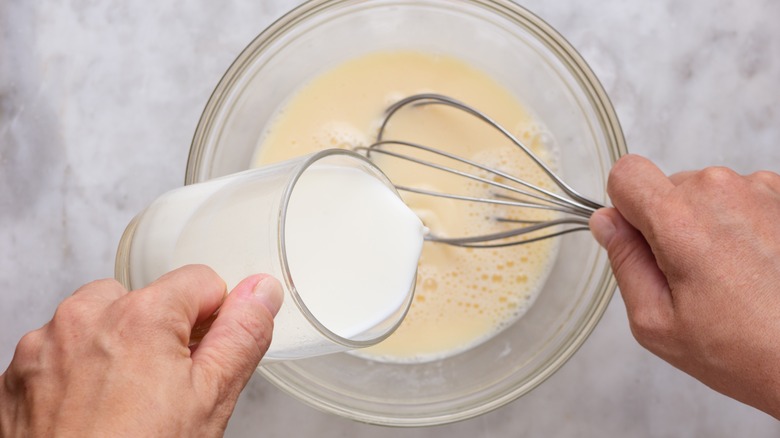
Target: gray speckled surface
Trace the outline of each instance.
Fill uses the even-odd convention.
[[[132,216],[158,194],[181,183],[190,139],[208,95],[234,57],[260,30],[298,2],[288,0],[209,2],[119,2],[7,0],[0,2],[0,319],[0,367],[6,368],[18,338],[47,321],[59,301],[82,284],[95,278],[112,276],[114,252],[122,231]],[[558,29],[584,56],[604,84],[617,109],[631,151],[651,157],[667,172],[725,164],[744,173],[763,168],[780,172],[780,28],[776,26],[780,4],[772,0],[697,0],[677,1],[599,0],[591,2],[529,0],[522,3]],[[402,430],[363,425],[312,410],[285,395],[256,375],[243,393],[227,436],[394,436],[501,437],[506,436],[767,437],[780,435],[780,424],[768,416],[717,394],[641,349],[630,336],[620,296],[616,295],[603,319],[583,348],[554,376],[530,394],[490,414],[444,427]]]

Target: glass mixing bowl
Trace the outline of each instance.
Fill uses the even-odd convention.
[[[601,85],[578,53],[549,25],[516,4],[503,0],[314,0],[295,9],[267,28],[241,53],[220,81],[208,102],[193,138],[186,174],[188,184],[247,169],[263,132],[275,112],[301,85],[326,70],[359,55],[382,50],[409,49],[455,56],[483,70],[512,92],[545,125],[560,150],[558,171],[575,189],[597,201],[604,202],[607,173],[615,160],[626,152],[625,142],[615,113]],[[562,236],[556,263],[535,304],[519,321],[490,340],[463,353],[438,361],[416,364],[380,363],[345,353],[263,366],[257,371],[287,393],[316,408],[362,422],[398,426],[434,425],[466,419],[502,406],[533,389],[558,369],[582,344],[605,311],[616,286],[605,254],[587,232]]]

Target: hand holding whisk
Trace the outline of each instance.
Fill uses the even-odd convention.
[[[551,218],[542,220],[507,217],[494,217],[495,222],[520,224],[519,227],[497,232],[470,236],[446,237],[433,230],[426,236],[426,240],[462,247],[493,248],[529,243],[577,231],[588,229],[588,219],[601,205],[580,194],[567,184],[525,144],[498,123],[479,110],[447,96],[436,94],[418,94],[402,99],[388,108],[378,133],[376,142],[367,147],[357,147],[356,150],[364,152],[368,158],[382,156],[395,158],[488,185],[492,191],[488,196],[468,196],[397,184],[398,191],[465,202],[485,203],[521,209],[545,210],[555,213]],[[500,170],[433,147],[409,141],[386,139],[386,129],[392,117],[404,108],[425,106],[427,105],[443,105],[458,110],[476,118],[498,131],[532,160],[563,193],[559,194]],[[436,158],[435,162],[420,157],[420,152]]]

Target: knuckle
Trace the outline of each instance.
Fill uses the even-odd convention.
[[[63,300],[56,309],[51,322],[56,326],[66,325],[66,326],[74,324],[79,325],[89,318],[92,311],[85,301],[74,295]]]
[[[641,308],[629,313],[629,321],[632,334],[639,344],[650,351],[662,356],[669,347],[669,342],[673,339],[673,335],[671,327],[668,321],[660,314],[653,309]]]
[[[37,358],[41,351],[43,340],[43,329],[39,329],[28,333],[22,337],[17,345],[14,357],[21,362],[28,362]]]
[[[780,189],[780,175],[770,171],[763,170],[752,173],[749,177],[752,181],[760,183],[774,189]]]
[[[264,354],[271,342],[273,327],[273,319],[269,317],[264,317],[258,318],[246,313],[242,313],[235,321],[234,327],[235,333],[233,334],[247,340],[241,343],[249,348],[254,352]]]
[[[91,289],[108,290],[120,288],[124,288],[116,279],[106,278],[93,281],[83,286],[76,291],[77,293],[86,289]]]
[[[629,316],[631,332],[639,344],[650,350],[654,349],[655,342],[660,336],[661,329],[656,320],[648,315],[648,312],[638,311]]]
[[[618,160],[614,165],[610,173],[617,175],[621,175],[625,173],[631,174],[636,167],[641,164],[642,158],[637,155],[628,154]]]
[[[608,191],[610,194],[618,192],[626,178],[631,178],[640,164],[641,158],[635,155],[630,154],[621,158],[615,163],[610,171],[607,186]]]
[[[72,297],[77,297],[84,300],[98,300],[109,301],[114,300],[122,296],[127,290],[117,281],[113,279],[99,279],[86,284],[75,291],[72,295]]]
[[[629,314],[630,325],[633,334],[637,340],[641,343],[645,340],[647,340],[655,336],[657,328],[656,321],[648,315],[649,312],[642,310],[635,310]]]
[[[702,170],[699,174],[699,178],[702,183],[710,187],[723,187],[732,185],[740,176],[734,171],[726,167],[720,166],[714,166],[712,167],[708,167]]]

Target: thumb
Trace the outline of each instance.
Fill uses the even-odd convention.
[[[280,283],[269,275],[254,275],[244,280],[236,286],[226,298],[208,332],[192,354],[193,373],[217,385],[217,389],[222,393],[234,394],[236,398],[247,382],[271,343],[273,327],[273,319],[281,306],[283,299],[283,293]]]
[[[624,300],[629,320],[635,337],[642,343],[648,339],[643,339],[648,330],[659,329],[670,323],[672,307],[672,298],[667,280],[663,273],[659,268],[652,250],[642,234],[636,229],[615,208],[603,208],[594,213],[589,221],[592,233],[601,246],[606,249],[622,296]]]

